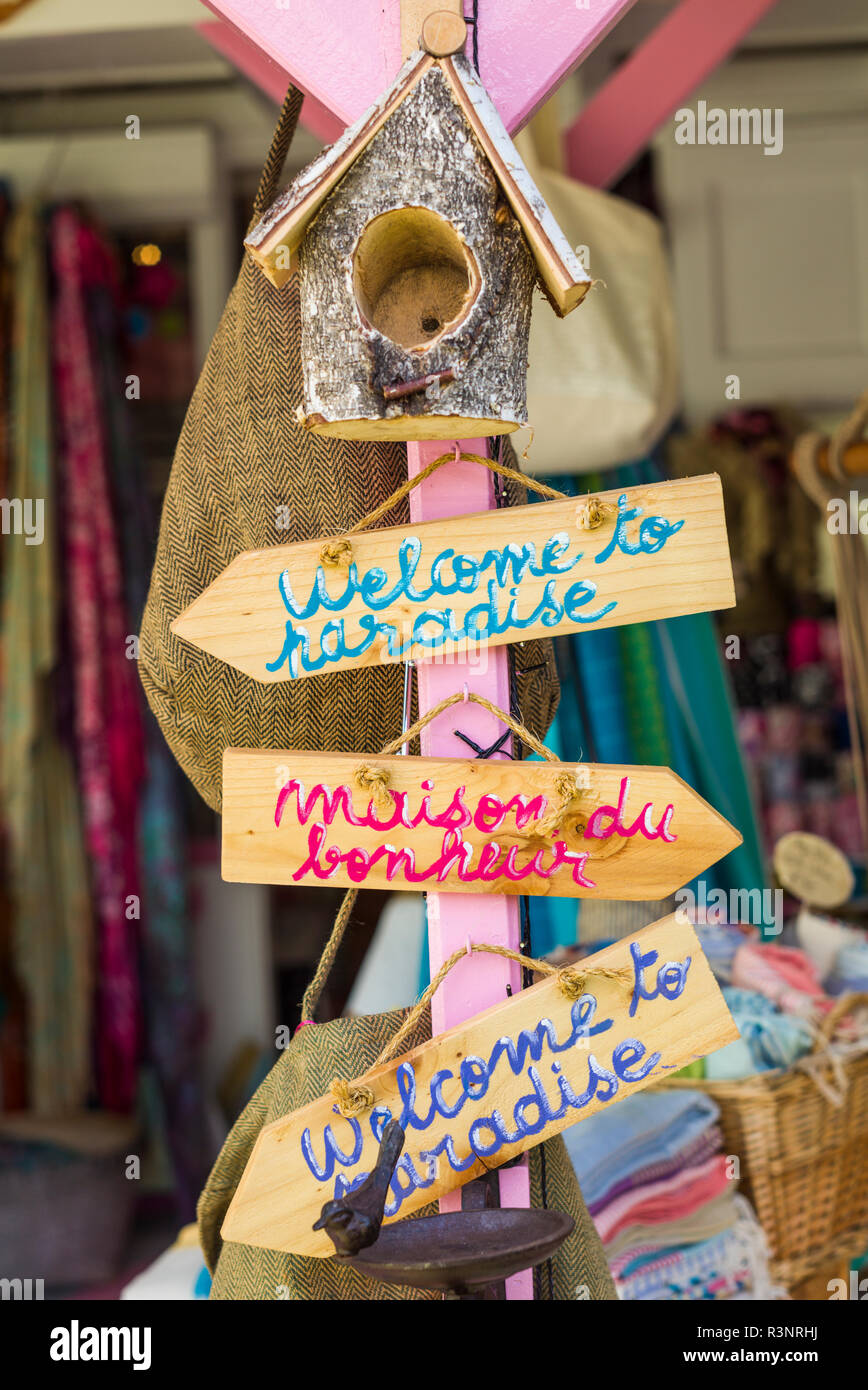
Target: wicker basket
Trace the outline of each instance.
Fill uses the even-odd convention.
[[[825,1019],[809,1068],[800,1065],[731,1082],[674,1079],[667,1084],[701,1089],[719,1104],[726,1151],[740,1159],[741,1188],[754,1205],[769,1242],[773,1278],[789,1288],[825,1268],[850,1261],[868,1248],[868,1043],[865,1052],[841,1061],[838,1068],[822,1061],[841,1017],[868,1003],[868,993],[844,995]],[[844,1082],[843,1098],[832,1099]]]

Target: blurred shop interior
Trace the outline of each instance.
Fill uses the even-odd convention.
[[[338,891],[222,883],[218,821],[177,767],[143,698],[135,667],[137,634],[175,442],[233,278],[278,104],[215,46],[212,14],[195,0],[31,0],[0,8],[0,495],[45,497],[45,545],[2,536],[0,652],[0,1196],[0,1242],[20,1274],[45,1279],[52,1297],[115,1297],[149,1272],[194,1217],[197,1195],[226,1133],[298,1024],[301,995],[336,914]],[[866,763],[855,741],[866,691],[848,670],[827,521],[790,466],[797,437],[838,428],[868,386],[868,12],[862,0],[780,0],[689,102],[784,111],[782,149],[676,143],[671,118],[605,195],[569,180],[561,132],[670,7],[669,0],[640,0],[522,134],[519,147],[559,219],[608,289],[565,324],[537,314],[532,334],[527,469],[571,494],[716,471],[722,476],[738,601],[732,610],[557,639],[562,704],[548,741],[563,758],[671,766],[743,832],[744,844],[706,874],[703,892],[774,889],[773,845],[789,831],[809,831],[835,844],[852,867],[853,893],[831,913],[806,912],[785,896],[782,922],[698,918],[730,986],[760,993],[767,945],[786,952],[789,988],[816,998],[868,990],[868,886],[860,794]],[[693,1205],[672,1204],[684,1258],[676,1275],[638,1277],[607,1197],[604,1168],[576,1152],[623,1297],[688,1297],[691,1278],[706,1296],[747,1296],[751,1287],[811,1297],[808,1264],[785,1263],[755,1189],[747,1216],[709,1176],[724,1143],[715,1101],[663,1116],[708,1180]],[[330,979],[321,1017],[409,1004],[428,980],[423,901],[412,895],[363,894],[353,936]],[[530,901],[531,954],[565,960],[662,917],[673,905]],[[721,1082],[788,1065],[816,1040],[759,1021],[756,1044]],[[763,1256],[705,1256],[703,1243],[747,1225],[756,1250],[756,1210],[765,1223]],[[324,134],[300,128],[284,183],[320,150]],[[193,1296],[208,1284],[189,1239],[184,1294],[144,1292],[141,1296]]]

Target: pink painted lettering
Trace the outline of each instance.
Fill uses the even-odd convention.
[[[661,838],[670,843],[676,840],[677,836],[668,832],[674,810],[674,805],[668,804],[656,831],[650,823],[649,818],[652,813],[652,803],[646,803],[639,815],[630,827],[624,824],[624,814],[631,780],[626,776],[621,779],[617,808],[606,804],[598,807],[591,816],[587,826],[585,838],[592,839],[596,838],[605,839],[616,833],[624,838],[633,838],[638,832],[651,841]],[[604,819],[609,819],[612,823],[604,828],[603,824]]]

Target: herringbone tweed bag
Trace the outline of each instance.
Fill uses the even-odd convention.
[[[379,1015],[346,1019],[301,1028],[235,1124],[226,1141],[199,1200],[198,1215],[200,1240],[213,1280],[211,1298],[221,1300],[428,1300],[440,1298],[439,1294],[371,1281],[334,1259],[316,1259],[220,1240],[220,1228],[261,1127],[325,1095],[335,1075],[347,1078],[363,1076],[403,1022],[407,1011],[396,1010]],[[576,1224],[572,1235],[536,1273],[537,1297],[546,1300],[611,1300],[617,1298],[597,1232],[585,1206],[563,1140],[559,1136],[530,1151],[531,1197],[534,1207],[553,1207],[571,1214]],[[405,1043],[408,1051],[430,1038],[430,1013],[426,1013]],[[419,1210],[416,1217],[436,1213],[436,1204]]]
[[[180,437],[165,498],[154,569],[141,629],[139,670],[148,701],[179,764],[212,808],[220,810],[222,753],[226,747],[304,748],[371,753],[400,732],[403,700],[403,671],[396,666],[374,667],[263,685],[172,635],[169,625],[241,551],[343,533],[406,481],[406,450],[401,444],[318,439],[301,429],[294,414],[302,396],[298,277],[278,291],[246,254],[193,396]],[[551,643],[530,641],[520,647],[515,672],[521,720],[539,737],[547,730],[557,706],[558,690]],[[254,204],[253,221],[271,204],[300,111],[301,94],[289,89]],[[398,525],[410,519],[406,498],[380,525]],[[504,500],[508,506],[524,502],[520,487],[507,482]],[[516,467],[510,449],[503,461]]]

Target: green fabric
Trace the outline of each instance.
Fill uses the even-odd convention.
[[[616,629],[622,660],[628,725],[635,761],[643,765],[670,767],[673,761],[672,748],[667,732],[665,707],[661,692],[660,676],[656,664],[651,624],[633,624]]]
[[[664,679],[668,679],[681,712],[696,771],[690,784],[743,834],[743,843],[714,865],[715,881],[725,888],[763,888],[767,881],[757,819],[738,736],[734,704],[715,626],[707,613],[666,620],[658,625],[665,662]]]
[[[363,1075],[403,1021],[406,1011],[397,1010],[379,1015],[341,1020],[301,1028],[246,1108],[229,1134],[200,1199],[198,1215],[201,1245],[213,1277],[211,1298],[218,1300],[437,1300],[440,1294],[374,1282],[333,1259],[314,1259],[220,1240],[221,1224],[261,1128],[325,1094],[334,1075],[351,1078]],[[576,1223],[576,1230],[539,1274],[539,1297],[560,1300],[616,1298],[601,1243],[583,1201],[561,1138],[545,1142],[544,1175],[541,1148],[530,1151],[532,1204],[567,1211]],[[430,1016],[425,1016],[406,1043],[409,1050],[430,1038]],[[419,1209],[415,1217],[436,1213],[436,1205]]]

